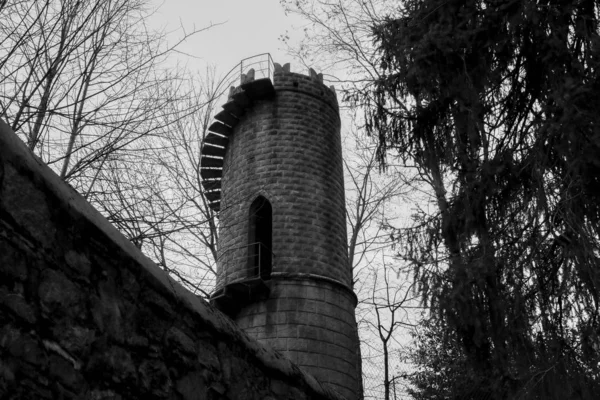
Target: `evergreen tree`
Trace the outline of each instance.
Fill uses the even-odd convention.
[[[486,392],[488,384],[486,377],[475,373],[469,369],[466,358],[451,331],[439,328],[433,319],[425,319],[414,333],[413,338],[414,346],[410,355],[413,362],[420,367],[416,372],[407,377],[413,386],[408,388],[408,393],[416,400],[447,399],[466,399],[471,398],[479,400],[486,400],[490,394]]]
[[[384,165],[392,156],[417,169],[435,198],[436,212],[422,211],[414,228],[397,232],[400,253],[413,263],[423,296],[434,311],[436,321],[446,325],[459,344],[471,371],[495,398],[562,399],[593,399],[600,391],[600,245],[600,40],[598,24],[600,1],[589,0],[407,0],[397,16],[373,27],[382,74],[367,93],[367,129],[379,138],[379,156]]]

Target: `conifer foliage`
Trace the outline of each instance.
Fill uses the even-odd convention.
[[[379,138],[379,157],[384,164],[399,160],[416,168],[434,199],[433,206],[416,213],[414,228],[396,232],[399,253],[413,264],[423,298],[435,312],[434,319],[448,327],[448,334],[463,354],[470,372],[490,398],[555,399],[593,399],[600,391],[600,69],[599,0],[406,0],[398,15],[372,27],[382,74],[366,92],[368,131]]]

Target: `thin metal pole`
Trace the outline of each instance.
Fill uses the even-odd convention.
[[[262,247],[260,242],[258,242],[258,277],[262,276],[261,275],[261,251]]]

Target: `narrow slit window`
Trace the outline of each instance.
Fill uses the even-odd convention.
[[[249,221],[248,250],[248,271],[249,277],[260,277],[263,279],[270,279],[272,268],[272,208],[270,202],[265,198],[259,195],[250,206]]]

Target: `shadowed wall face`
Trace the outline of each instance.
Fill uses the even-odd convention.
[[[29,154],[23,143],[0,120],[0,399],[170,399],[187,400],[210,399],[254,399],[341,400],[338,396],[321,387],[316,381],[280,355],[251,340],[226,317],[180,286],[143,255],[88,204],[45,166]]]
[[[274,78],[275,95],[267,99],[255,101],[240,118],[229,137],[224,159],[220,218],[219,263],[220,273],[218,286],[247,277],[245,259],[253,256],[255,250],[247,245],[255,233],[258,213],[254,211],[257,199],[267,199],[272,208],[272,267],[268,285],[271,292],[263,299],[248,301],[233,317],[237,324],[253,337],[286,355],[320,380],[350,399],[360,398],[359,344],[354,311],[357,299],[351,288],[352,274],[347,257],[345,209],[339,111],[335,93],[313,77],[276,70]]]
[[[248,234],[248,249],[249,253],[248,262],[248,269],[251,276],[259,276],[263,279],[270,279],[272,270],[272,207],[268,200],[260,196],[251,204],[248,219],[249,223]]]

